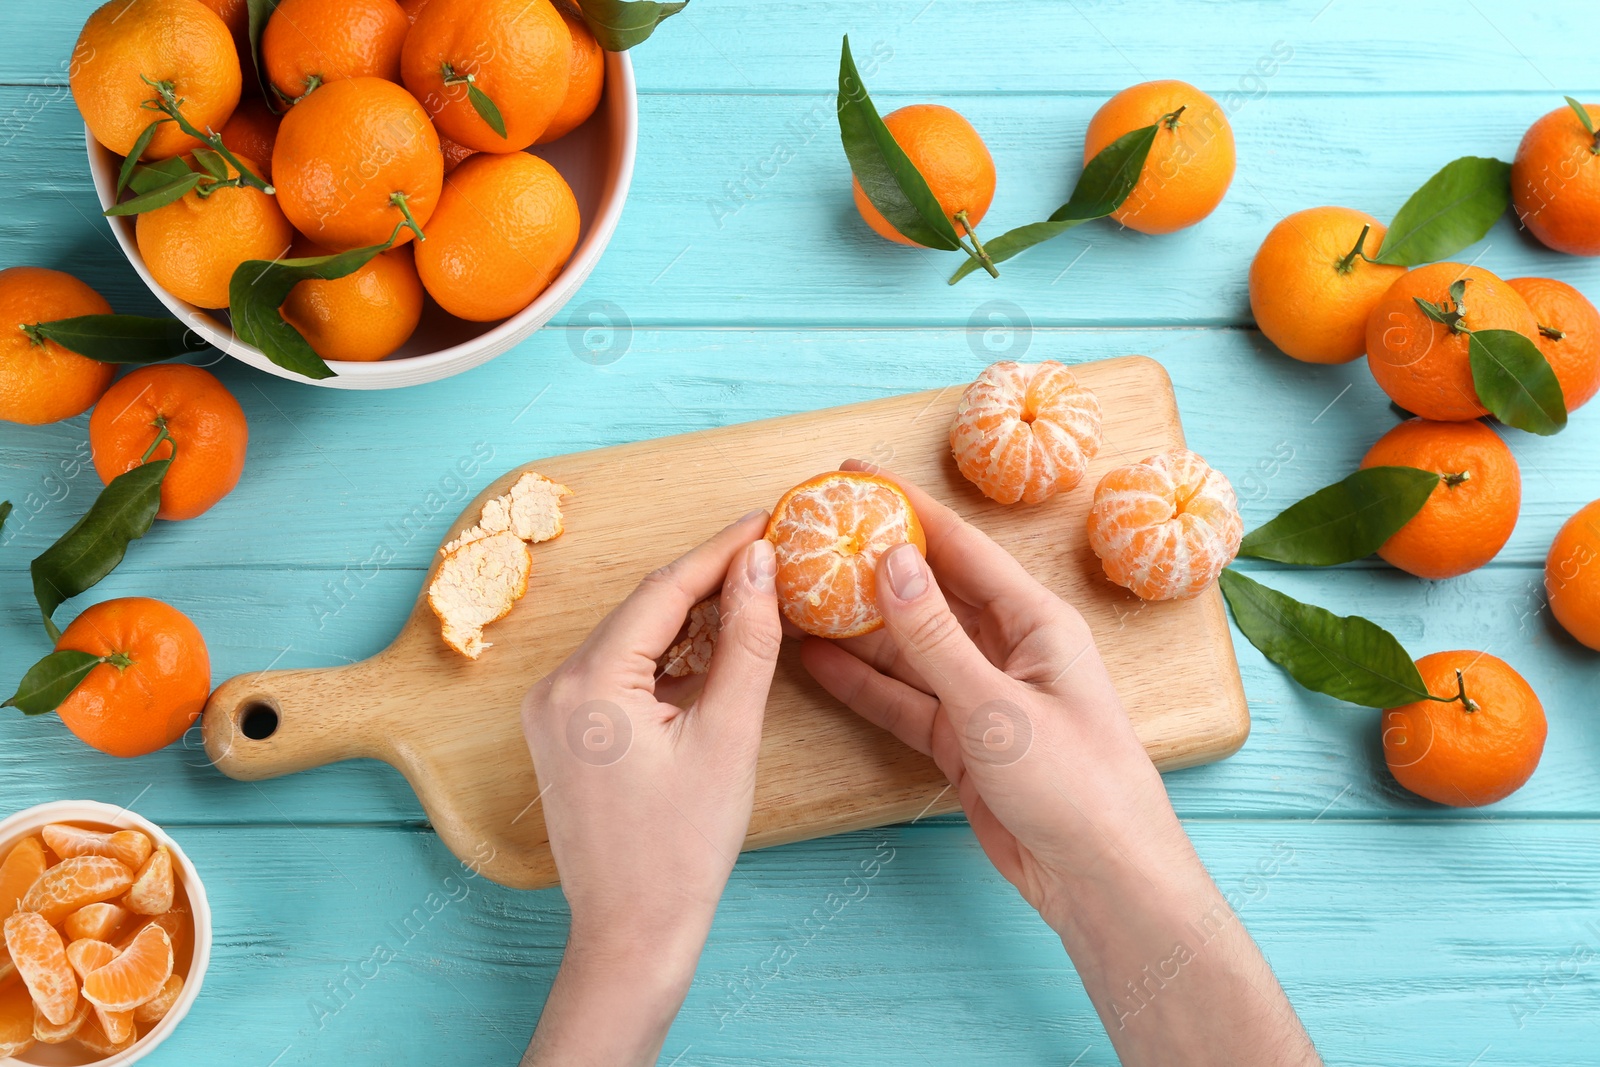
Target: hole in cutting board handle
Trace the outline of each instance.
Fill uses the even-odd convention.
[[[244,706],[240,711],[237,719],[240,732],[248,739],[258,741],[269,739],[277,730],[280,720],[278,708],[263,702],[254,702]]]

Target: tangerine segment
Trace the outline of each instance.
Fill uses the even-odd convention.
[[[1088,522],[1088,539],[1108,578],[1148,601],[1191,598],[1211,583],[1236,554],[1244,531],[1235,495],[1228,480],[1193,452],[1181,447],[1108,472],[1096,488]]]
[[[83,982],[83,996],[97,1007],[107,1012],[130,1011],[158,996],[173,970],[174,962],[172,944],[165,930],[152,923],[139,932],[129,947],[113,960],[85,975]]]
[[[132,1042],[135,1032],[134,1011],[110,1012],[95,1006],[94,1016],[110,1042],[119,1045]]]
[[[134,912],[147,915],[158,915],[169,911],[173,905],[175,892],[174,877],[170,853],[163,845],[152,855],[139,872],[124,901],[127,907]]]
[[[126,1050],[138,1039],[137,1029],[123,1042],[115,1042],[109,1038],[97,1014],[91,1013],[86,1019],[76,1035],[76,1040],[91,1051],[103,1057],[107,1057]]]
[[[80,978],[86,977],[88,973],[99,968],[116,959],[120,952],[113,946],[103,941],[92,939],[82,939],[74,941],[67,945],[66,952],[69,963]]]
[[[1055,360],[1029,365],[1004,360],[987,367],[962,395],[950,433],[951,447],[961,473],[987,496],[1001,504],[1038,503],[1079,484],[1101,443],[1101,408],[1094,393],[1081,385],[1067,368]]]
[[[44,827],[42,834],[45,844],[59,857],[64,859],[87,855],[105,856],[117,860],[132,870],[138,870],[151,855],[154,846],[148,836],[136,830],[124,830],[113,832],[97,831],[67,824],[52,824]]]
[[[42,1013],[37,1006],[33,1006],[33,1038],[41,1043],[50,1044],[61,1044],[73,1039],[79,1032],[91,1013],[92,1005],[80,998],[79,1004],[72,1017],[67,1023],[60,1025],[53,1024]],[[0,1054],[3,1054],[3,1046],[0,1046]]]
[[[133,884],[134,874],[127,866],[109,857],[95,856],[80,856],[63,860],[43,874],[28,891],[20,905],[25,910],[38,913],[50,924],[59,923],[68,915],[87,905],[109,900],[124,893]]]
[[[186,908],[176,907],[170,911],[154,917],[127,933],[114,944],[120,950],[126,950],[139,936],[152,927],[160,929],[167,935],[172,946],[175,956],[181,957],[188,948],[192,930],[189,913]]]
[[[774,546],[777,562],[776,589],[784,616],[808,633],[819,637],[840,638],[870,633],[884,624],[876,603],[876,565],[880,556],[901,544],[910,543],[926,554],[926,538],[909,499],[897,485],[877,475],[845,471],[821,474],[790,489],[777,501],[765,536]]]
[[[34,1014],[36,1010],[27,987],[21,984],[0,985],[0,1061],[16,1056],[30,1047],[34,1040]]]
[[[43,844],[39,838],[30,836],[17,843],[0,862],[0,919],[8,918],[17,908],[28,890],[44,872],[48,866]]]
[[[63,934],[70,940],[91,939],[105,941],[114,934],[128,915],[127,910],[112,903],[102,902],[85,906],[67,917],[61,927]]]
[[[156,996],[133,1010],[133,1017],[135,1022],[142,1025],[151,1025],[160,1021],[172,1010],[182,992],[184,985],[182,977],[175,973],[168,977],[161,990]]]
[[[78,985],[60,936],[45,918],[33,911],[19,911],[5,921],[4,931],[7,948],[34,1001],[49,1022],[61,1026],[69,1022],[78,1005]]]

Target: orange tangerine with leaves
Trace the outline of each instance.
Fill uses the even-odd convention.
[[[1178,448],[1108,471],[1096,488],[1087,521],[1088,539],[1108,578],[1146,600],[1181,599],[1194,596],[1207,587],[1236,556],[1244,531],[1233,488],[1226,478],[1189,449]]]
[[[352,77],[327,84],[306,97],[283,117],[274,147],[272,174],[282,211],[299,232],[318,244],[338,252],[384,244],[403,223],[426,227],[439,200],[444,174],[438,134],[421,105],[405,88],[377,77]],[[406,243],[416,236],[410,226],[400,229],[396,243]]]
[[[116,367],[70,351],[37,331],[38,324],[76,317],[112,314],[112,306],[96,291],[70,274],[48,269],[22,266],[0,270],[0,420],[35,425],[71,418],[89,409],[110,386]]]
[[[1453,806],[1478,806],[1499,801],[1521,787],[1533,774],[1541,758],[1547,734],[1547,719],[1535,691],[1510,665],[1489,653],[1459,650],[1434,653],[1418,660],[1416,666],[1432,698],[1385,711],[1382,720],[1382,740],[1386,764],[1403,788],[1438,803]]]
[[[1080,384],[1068,368],[1053,360],[1031,365],[1005,361],[988,366],[961,396],[950,432],[951,448],[961,473],[988,497],[1002,504],[1039,503],[1080,483],[1101,442],[1101,408],[1094,393]]]
[[[560,107],[535,143],[542,144],[554,141],[566,135],[586,121],[596,111],[604,89],[605,52],[580,15],[561,3],[556,10],[567,26],[572,42],[567,90]]]
[[[1600,255],[1600,133],[1600,105],[1583,104],[1588,124],[1567,104],[1542,116],[1526,131],[1513,160],[1511,175],[1514,208],[1523,225],[1549,248],[1575,255]]]
[[[1343,207],[1318,207],[1289,214],[1272,228],[1254,257],[1249,272],[1249,291],[1252,314],[1263,335],[1288,356],[1305,362],[1326,364],[1350,362],[1365,352],[1367,322],[1376,303],[1406,268],[1370,262],[1366,257],[1377,254],[1387,231],[1385,226],[1366,213]]]
[[[1084,164],[1117,139],[1140,128],[1156,125],[1156,133],[1137,183],[1111,217],[1123,225],[1147,234],[1165,234],[1196,224],[1215,210],[1226,194],[1235,170],[1235,145],[1231,127],[1221,106],[1213,98],[1189,84],[1175,79],[1137,84],[1111,97],[1091,118],[1085,137]]]
[[[899,485],[879,475],[853,471],[833,471],[813,477],[784,493],[773,509],[766,537],[774,546],[777,564],[776,585],[781,610],[788,620],[811,635],[830,638],[857,636],[879,629],[884,623],[876,601],[876,566],[880,557],[900,544],[911,544],[926,554],[926,537],[909,499]]]
[[[280,310],[283,318],[300,332],[316,353],[327,360],[368,362],[382,359],[398,350],[413,335],[421,317],[425,293],[416,269],[411,246],[404,246],[382,253],[351,274],[332,280],[309,279],[296,285]],[[310,257],[328,255],[325,249],[303,245],[295,249],[295,255]]]
[[[70,89],[93,138],[118,155],[127,156],[150,124],[161,122],[142,158],[164,159],[193,150],[200,142],[148,104],[159,100],[163,91],[171,102],[181,101],[181,113],[194,130],[221,129],[241,99],[242,75],[238,52],[229,28],[214,10],[197,0],[110,0],[91,14],[79,35],[69,75]]]
[[[1486,564],[1502,549],[1514,531],[1520,511],[1521,483],[1519,468],[1510,449],[1495,431],[1481,421],[1441,422],[1411,418],[1390,430],[1373,445],[1361,461],[1360,467],[1391,466],[1411,467],[1436,473],[1441,480],[1418,512],[1377,550],[1379,556],[1397,568],[1422,578],[1441,579],[1459,576]]]
[[[186,520],[204,513],[231,492],[241,476],[248,446],[248,427],[243,410],[221,381],[204,369],[177,363],[143,367],[121,378],[91,414],[89,433],[96,470],[105,483],[147,461],[172,460],[161,484],[159,519]]]
[[[262,99],[251,97],[242,101],[220,132],[223,145],[238,156],[247,158],[257,165],[253,171],[267,181],[271,182],[271,165],[280,119]]]
[[[283,100],[295,102],[321,85],[349,77],[368,76],[399,82],[401,53],[412,20],[395,0],[279,0],[261,34],[260,51],[269,83]]]
[[[566,23],[549,0],[431,0],[417,16],[406,39],[402,60],[403,83],[422,103],[444,136],[481,152],[504,153],[525,150],[542,135],[561,110],[567,94],[571,66],[572,40]],[[505,131],[502,136],[480,110],[486,100]]]
[[[1567,283],[1547,278],[1515,278],[1506,283],[1525,299],[1537,322],[1537,333],[1533,339],[1556,375],[1569,413],[1587,403],[1600,389],[1600,313],[1585,295]]]
[[[1571,636],[1587,647],[1600,651],[1600,499],[1586,505],[1565,522],[1553,540],[1545,563],[1545,583],[1551,609],[1556,619]]]
[[[110,755],[127,758],[148,754],[178,740],[199,715],[210,692],[210,664],[205,642],[192,622],[175,608],[150,598],[129,597],[102,602],[86,609],[64,630],[55,648],[84,651],[102,659],[56,709],[67,728],[87,744]],[[104,896],[63,894],[51,921],[58,921],[77,908],[122,894],[133,884],[134,872],[116,860],[97,856],[82,856],[59,863],[46,878],[68,864],[92,865],[108,885],[116,868],[127,874],[126,884]]]
[[[961,114],[943,105],[920,104],[903,107],[883,117],[883,121],[899,147],[924,178],[958,235],[965,236],[983,219],[995,195],[996,175],[993,159],[979,134]],[[918,243],[899,233],[868,198],[858,179],[853,179],[853,199],[859,213],[870,228],[880,236],[901,244],[915,247]]]
[[[1380,387],[1401,409],[1426,419],[1461,422],[1489,414],[1477,395],[1470,364],[1469,339],[1472,331],[1502,329],[1536,337],[1538,324],[1528,304],[1518,292],[1493,273],[1474,266],[1444,262],[1414,268],[1397,278],[1376,304],[1366,326],[1366,349],[1369,369]],[[1436,321],[1419,306],[1417,299],[1428,301],[1453,319],[1450,325]],[[1451,288],[1461,282],[1459,302],[1452,296]]]

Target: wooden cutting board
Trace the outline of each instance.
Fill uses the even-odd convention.
[[[753,508],[770,507],[789,486],[853,457],[875,462],[913,480],[979,526],[1086,616],[1139,736],[1159,768],[1171,769],[1224,758],[1241,746],[1249,730],[1248,712],[1220,595],[1215,588],[1190,601],[1147,604],[1104,579],[1083,527],[1093,488],[1106,470],[1184,443],[1171,382],[1158,362],[1125,356],[1073,368],[1103,406],[1105,443],[1082,485],[1041,505],[1002,507],[987,500],[958,474],[948,448],[948,428],[964,385],[537,461],[503,476],[462,514],[445,540],[475,522],[484,499],[503,493],[523,470],[534,469],[571,487],[564,536],[533,547],[534,569],[526,597],[485,635],[494,646],[470,662],[442,644],[437,620],[421,596],[396,640],[378,656],[347,667],[241,674],[216,690],[203,713],[206,750],[221,770],[237,779],[262,779],[351,758],[383,759],[405,775],[446,846],[495,882],[532,889],[558,882],[537,800],[539,788],[520,728],[519,703],[530,684],[557,666],[639,579]],[[748,849],[954,811],[959,805],[932,764],[833,701],[806,675],[788,641],[769,700]],[[1181,664],[1184,685],[1176,697],[1171,678]]]

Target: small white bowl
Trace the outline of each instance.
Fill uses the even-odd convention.
[[[209,963],[212,940],[212,917],[204,888],[195,867],[177,843],[162,829],[141,816],[117,806],[93,801],[59,801],[28,808],[0,821],[0,857],[21,840],[52,823],[92,823],[141,831],[170,850],[187,897],[193,921],[193,946],[189,969],[177,1002],[154,1028],[123,1052],[107,1058],[93,1058],[75,1044],[51,1045],[36,1043],[19,1057],[0,1059],[0,1067],[66,1067],[88,1063],[100,1067],[124,1067],[147,1057],[173,1033],[197,998]]]
[[[579,241],[566,267],[531,305],[510,318],[494,324],[467,323],[447,315],[429,299],[418,331],[400,351],[379,362],[329,361],[336,376],[319,380],[308,379],[274,365],[259,349],[235,338],[223,313],[198,308],[167,293],[149,274],[136,247],[133,217],[110,217],[111,231],[138,275],[174,316],[187,324],[210,344],[255,367],[278,376],[325,387],[344,389],[389,389],[435,381],[473,368],[507,351],[544,325],[578,290],[597,263],[616,228],[629,189],[635,161],[638,126],[636,84],[627,53],[607,53],[605,93],[594,117],[565,137],[532,150],[558,169],[571,187],[579,205],[581,223]],[[102,209],[113,204],[121,160],[86,133],[90,171]]]

